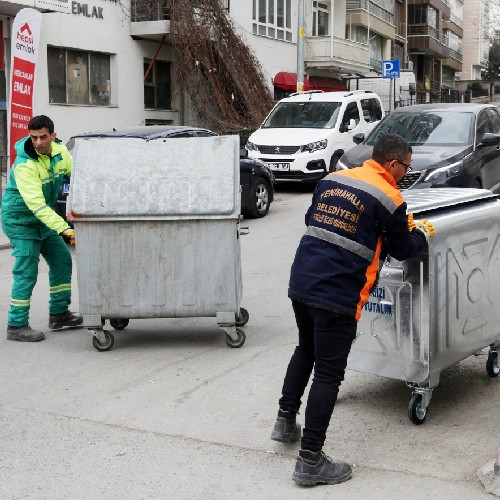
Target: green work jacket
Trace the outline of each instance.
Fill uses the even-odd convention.
[[[35,149],[29,136],[14,144],[17,154],[16,159],[10,171],[9,180],[2,199],[2,229],[8,238],[23,239],[44,239],[55,232],[59,234],[70,227],[66,221],[55,212],[58,197],[65,176],[70,177],[72,168],[72,159],[66,147],[59,141],[52,142],[50,156],[39,154]]]

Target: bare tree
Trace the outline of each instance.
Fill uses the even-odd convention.
[[[256,57],[238,34],[221,0],[136,0],[133,4],[134,11],[132,17],[139,15],[144,20],[162,13],[170,22],[171,41],[174,55],[174,80],[178,91],[185,91],[200,121],[221,134],[241,129],[258,127],[274,103],[270,90],[266,84],[262,68]]]

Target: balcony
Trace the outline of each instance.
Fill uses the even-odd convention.
[[[453,49],[449,48],[449,54],[451,56],[447,58],[442,60],[442,64],[443,66],[447,66],[455,70],[456,71],[461,72],[462,70],[462,53]]]
[[[170,33],[170,16],[165,1],[149,2],[144,2],[137,0],[131,0],[131,15],[130,32],[132,37],[151,39],[156,40],[160,39],[163,35]]]
[[[305,47],[305,64],[307,69],[325,69],[338,72],[345,73],[366,74],[370,73],[369,45],[340,38],[325,36],[323,37],[307,37]]]
[[[445,58],[449,57],[449,49],[445,43],[446,39],[440,34],[438,30],[428,25],[409,25],[408,28],[407,42],[408,52],[422,52],[428,55],[438,58]]]
[[[394,13],[385,9],[376,3],[368,0],[346,0],[346,11],[355,10],[362,10],[368,12],[372,15],[377,17],[382,20],[386,22],[387,24],[394,25]]]

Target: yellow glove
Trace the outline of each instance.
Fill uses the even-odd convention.
[[[431,222],[425,219],[424,220],[415,222],[416,226],[414,229],[420,231],[425,236],[427,241],[428,241],[430,237],[434,236],[435,232],[435,228]]]
[[[70,228],[66,230],[60,233],[60,234],[66,242],[71,244],[74,245],[75,243],[75,230]]]
[[[412,231],[417,225],[414,220],[413,215],[411,212],[407,217],[408,221],[408,227],[409,231]]]

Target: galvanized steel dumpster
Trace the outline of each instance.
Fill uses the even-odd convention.
[[[425,218],[432,221],[436,230],[427,247],[413,258],[402,262],[388,257],[382,267],[379,280],[368,301],[363,308],[356,337],[348,361],[348,368],[367,373],[403,380],[414,390],[408,406],[409,419],[417,425],[425,420],[433,389],[439,385],[440,371],[488,346],[490,347],[485,369],[491,378],[499,375],[498,353],[500,346],[500,198],[487,190],[446,188],[403,191],[409,212],[413,213],[416,220]]]
[[[240,327],[248,321],[248,312],[240,306],[242,294],[239,230],[240,193],[239,170],[239,141],[234,137],[173,138],[148,141],[138,137],[100,138],[76,137],[73,151],[74,163],[67,218],[73,222],[77,236],[76,253],[80,313],[85,327],[94,335],[93,344],[100,351],[110,350],[114,342],[113,334],[102,329],[106,318],[115,329],[123,329],[131,318],[217,317],[217,324],[226,332],[226,343],[233,348],[243,345],[246,335]]]

